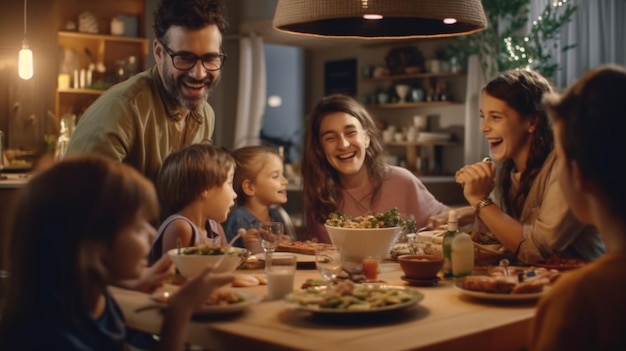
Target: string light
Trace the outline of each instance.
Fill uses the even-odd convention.
[[[526,48],[522,47],[518,45],[513,46],[511,37],[504,38],[504,40],[509,62],[525,62],[526,66],[523,68],[528,70],[532,69],[532,65],[534,61],[532,57],[529,52],[526,52]],[[537,17],[532,23],[533,26],[538,26],[543,20],[545,16],[546,19],[549,14],[547,9],[542,14]],[[562,0],[560,1],[555,1],[551,2],[552,8],[558,8],[564,6],[568,0]],[[522,39],[526,43],[530,42],[530,38],[526,36]]]

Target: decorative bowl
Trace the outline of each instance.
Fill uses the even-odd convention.
[[[435,278],[440,270],[442,269],[444,260],[442,256],[428,255],[417,255],[412,254],[408,255],[402,255],[398,257],[401,268],[407,278],[418,279],[422,280]]]

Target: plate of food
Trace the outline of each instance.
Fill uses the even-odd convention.
[[[398,257],[402,255],[415,254],[423,254],[430,255],[443,256],[442,245],[432,242],[413,241],[406,243],[398,243],[393,245],[389,253],[389,257],[393,260],[397,260],[397,256]]]
[[[327,246],[331,244],[320,243],[308,240],[302,241],[291,241],[289,238],[280,242],[276,250],[278,252],[287,252],[304,255],[314,255],[317,248],[321,246]]]
[[[480,251],[484,251],[484,252],[495,255],[503,255],[505,252],[503,245],[499,244],[482,244],[475,242],[473,242],[474,246],[478,248]]]
[[[302,254],[289,252],[274,252],[273,255],[290,254],[292,254],[296,256],[298,264],[299,263],[315,263],[315,254],[311,255],[307,254]],[[253,255],[258,259],[264,261],[265,261],[266,255],[265,253],[260,253]]]
[[[475,298],[487,300],[508,301],[515,301],[534,300],[540,297],[548,290],[552,283],[559,278],[560,273],[540,268],[539,270],[530,269],[517,271],[515,275],[503,275],[502,272],[493,270],[491,275],[474,275],[459,279],[455,283],[455,288],[465,295]]]
[[[589,261],[581,259],[573,258],[565,258],[554,257],[544,260],[540,261],[533,264],[534,266],[541,267],[548,269],[553,269],[561,271],[571,270],[577,268],[581,267],[589,263]]]
[[[356,284],[346,279],[329,286],[314,286],[301,290],[293,292],[286,297],[286,301],[294,304],[296,308],[318,314],[357,314],[372,313],[402,309],[416,304],[424,298],[423,294],[415,290],[406,287],[383,284]]]
[[[455,289],[459,291],[464,295],[474,298],[483,300],[504,301],[528,301],[535,300],[542,296],[547,290],[546,288],[540,292],[532,293],[520,293],[516,294],[508,293],[496,293],[477,291],[465,289],[455,284]]]
[[[236,291],[225,289],[220,289],[211,294],[211,295],[195,314],[226,314],[239,312],[261,301],[263,297],[250,291],[241,290]],[[150,296],[150,300],[154,302],[160,307],[166,306],[169,301],[175,292],[167,291],[158,291]]]

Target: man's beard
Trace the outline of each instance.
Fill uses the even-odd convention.
[[[191,111],[199,111],[203,105],[203,102],[206,101],[219,81],[220,75],[214,81],[211,76],[207,76],[204,80],[196,80],[183,75],[175,79],[166,67],[164,75],[164,86],[169,95],[176,100],[179,105]],[[184,83],[185,80],[191,83],[204,83],[208,88],[203,98],[199,99],[190,99],[184,96],[181,87]]]

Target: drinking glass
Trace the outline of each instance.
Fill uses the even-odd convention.
[[[342,251],[340,247],[335,245],[325,245],[317,248],[316,251],[316,258],[315,256],[316,267],[325,280],[329,282],[336,278],[338,274],[342,271],[343,260]]]
[[[259,236],[261,243],[261,245],[265,253],[265,261],[266,265],[271,265],[271,258],[272,254],[278,246],[281,240],[282,236],[284,232],[284,226],[282,222],[260,222],[258,229]]]

